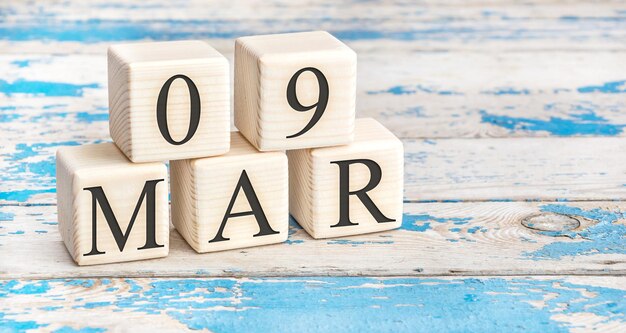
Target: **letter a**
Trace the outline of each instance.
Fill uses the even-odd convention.
[[[247,174],[245,170],[243,170],[230,201],[229,205],[220,226],[217,234],[214,239],[210,240],[209,243],[230,240],[222,235],[227,222],[232,217],[238,217],[250,215],[254,215],[259,226],[260,230],[257,234],[253,235],[253,237],[263,236],[273,234],[278,234],[279,232],[273,230],[269,224],[261,206]],[[233,207],[239,192],[242,188],[252,210],[235,213],[231,213]]]

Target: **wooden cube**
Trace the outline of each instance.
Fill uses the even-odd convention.
[[[289,209],[291,214],[304,229],[314,238],[326,238],[367,233],[399,228],[402,222],[403,192],[403,146],[401,141],[374,119],[356,119],[355,139],[352,144],[343,146],[307,149],[288,151],[290,186],[290,198]]]
[[[150,162],[219,155],[228,151],[230,133],[230,94],[229,67],[227,59],[206,43],[201,41],[177,41],[167,42],[124,44],[111,46],[108,51],[108,80],[110,119],[109,123],[110,133],[113,140],[126,156],[134,162]]]
[[[174,161],[170,163],[172,221],[177,230],[190,245],[199,253],[247,247],[283,242],[288,238],[288,166],[286,154],[282,152],[259,152],[237,132],[233,132],[231,138],[231,150],[225,155],[214,157]]]
[[[356,90],[356,53],[336,38],[324,31],[242,37],[237,39],[235,45],[235,77],[234,81],[235,97],[234,103],[235,115],[235,125],[248,140],[260,151],[269,151],[307,148],[348,144],[353,140]]]
[[[70,147],[59,148],[56,155],[57,203],[59,229],[63,240],[73,259],[80,265],[85,265],[120,262],[161,257],[167,256],[169,248],[169,226],[167,168],[163,163],[133,163],[112,143],[105,143]]]

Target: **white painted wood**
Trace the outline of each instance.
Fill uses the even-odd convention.
[[[623,138],[530,138],[474,139],[403,140],[405,152],[405,201],[460,201],[521,200],[623,200],[626,196],[626,188],[623,176],[626,172],[626,166],[622,157],[626,147]],[[56,202],[54,191],[53,156],[58,144],[65,145],[77,143],[60,141],[55,143],[7,144],[3,147],[5,155],[0,158],[10,172],[5,174],[0,186],[0,192],[7,193],[5,203],[51,204]],[[96,140],[84,140],[91,143]]]
[[[113,143],[60,148],[57,153],[57,163],[58,223],[61,237],[74,261],[80,265],[88,265],[164,257],[169,253],[169,215],[167,197],[167,173],[165,165],[161,163],[149,163],[137,164],[130,162]],[[101,187],[117,221],[107,221],[100,200],[96,205],[93,199],[95,195],[86,188]],[[141,250],[147,243],[148,213],[154,215],[155,245]],[[147,181],[161,180],[155,185],[154,196],[154,211],[150,213],[148,204],[151,194],[142,195]],[[121,248],[114,238],[110,224],[116,222],[126,240]],[[93,219],[95,215],[96,221],[96,252],[93,247]],[[135,210],[140,199],[142,205],[140,209]],[[135,216],[131,229],[129,226]]]
[[[356,53],[326,31],[240,37],[235,43],[234,114],[234,124],[248,140],[261,151],[270,151],[340,145],[350,143],[353,139],[356,91]],[[308,111],[298,110],[288,100],[288,86],[292,80],[295,84],[295,96],[301,107],[317,106]],[[311,128],[303,132],[311,122],[314,114],[323,110],[321,117]],[[318,78],[315,71],[319,71],[323,77]],[[296,76],[302,69],[314,68],[307,70]],[[327,92],[328,98],[323,97]]]
[[[524,51],[480,52],[424,52],[407,47],[400,48],[380,43],[359,46],[349,44],[359,55],[357,95],[357,117],[374,117],[400,138],[460,138],[590,136],[625,136],[626,114],[620,111],[626,107],[619,85],[613,90],[600,88],[607,83],[622,81],[626,74],[626,59],[624,52],[612,51],[580,52],[556,51],[528,52]],[[26,136],[29,143],[109,138],[106,115],[108,108],[105,56],[105,48],[101,48],[98,55],[80,55],[60,56],[25,54],[0,56],[0,68],[7,83],[41,81],[51,83],[76,85],[79,94],[68,96],[47,96],[45,90],[33,87],[31,95],[22,93],[0,94],[0,102],[9,109],[1,112],[12,120],[0,123],[0,130],[12,134],[5,139],[23,142]],[[232,61],[232,39],[229,44],[219,49]],[[71,77],[64,74],[74,69],[81,75]],[[21,61],[29,61],[29,67],[20,67],[15,64]],[[589,87],[597,87],[595,92],[589,91]]]
[[[355,129],[355,141],[348,145],[287,151],[289,166],[289,212],[313,238],[325,238],[361,234],[398,228],[402,223],[403,167],[404,163],[402,142],[374,119],[357,119]],[[361,162],[346,165],[347,173],[348,189],[341,190],[342,167],[337,161],[366,160],[373,161],[375,165],[369,166]],[[344,198],[340,192],[359,191],[370,188],[360,194],[371,200],[372,206],[367,207],[368,202],[355,195],[349,195],[348,208],[339,204]],[[342,209],[347,209],[348,213],[347,219],[341,214]],[[380,172],[380,179],[375,179],[376,172]]]
[[[508,138],[475,140],[469,139],[405,140],[405,157],[407,168],[405,191],[405,198],[409,200],[422,201],[434,201],[533,200],[623,200],[626,196],[624,177],[626,170],[625,156],[626,142],[619,138]]]
[[[292,221],[288,242],[245,249],[199,254],[190,247],[176,230],[171,229],[169,255],[165,258],[95,266],[77,267],[67,253],[57,228],[56,206],[2,206],[0,237],[0,279],[23,278],[139,277],[263,276],[405,276],[428,275],[526,275],[530,274],[565,275],[612,275],[626,274],[623,242],[619,243],[620,226],[624,226],[624,220],[620,213],[626,211],[626,203],[612,201],[604,202],[591,201],[566,203],[548,202],[417,203],[404,203],[404,225],[396,230],[335,239],[315,240]],[[552,215],[555,205],[580,222],[580,228],[551,233],[525,227],[521,222],[528,217],[543,214]],[[600,229],[588,229],[604,221]],[[563,235],[571,233],[572,238]]]
[[[229,145],[230,93],[228,60],[206,43],[201,41],[177,41],[169,42],[122,44],[110,46],[108,53],[108,90],[110,112],[109,127],[111,136],[120,149],[134,162],[149,162],[219,155],[228,151]],[[157,119],[157,101],[167,81],[181,74],[191,80],[194,89],[181,77],[174,79],[166,93],[165,121],[161,122],[171,137],[170,143],[159,127]],[[199,119],[197,123],[192,120],[192,97],[197,89]]]
[[[289,275],[350,275],[473,274],[484,275],[529,274],[602,274],[597,277],[535,277],[524,280],[545,281],[554,288],[543,288],[515,277],[503,297],[527,294],[517,303],[505,302],[504,308],[515,309],[514,318],[538,308],[562,325],[549,327],[555,330],[624,332],[623,321],[593,314],[601,304],[597,287],[624,288],[623,276],[626,272],[623,253],[601,253],[609,244],[601,240],[590,245],[591,253],[537,260],[525,255],[551,244],[588,244],[593,239],[551,236],[520,226],[525,217],[538,215],[547,202],[407,203],[405,213],[421,217],[416,223],[423,232],[404,229],[386,232],[387,240],[374,234],[327,241],[310,239],[302,230],[294,229],[287,249],[281,245],[197,256],[174,230],[172,234],[172,257],[157,260],[75,268],[56,229],[57,218],[54,191],[54,152],[58,146],[108,140],[105,48],[120,39],[205,38],[232,61],[233,38],[241,35],[325,29],[337,34],[359,54],[357,102],[358,116],[374,117],[401,138],[489,138],[576,136],[624,136],[623,86],[583,94],[578,88],[599,87],[625,79],[624,9],[622,1],[497,1],[424,1],[417,7],[394,1],[370,2],[217,2],[208,7],[204,1],[187,0],[183,11],[177,2],[161,0],[131,4],[125,1],[97,0],[93,2],[1,3],[0,71],[5,84],[0,97],[0,266],[1,278],[46,276],[53,281],[34,281],[35,289],[25,288],[23,279],[15,287],[16,293],[2,299],[5,324],[22,320],[46,325],[39,330],[77,329],[101,326],[112,330],[179,331],[188,328],[171,314],[178,310],[179,318],[199,319],[202,324],[214,310],[237,311],[238,324],[253,319],[242,305],[242,280],[226,280],[214,290],[202,289],[204,308],[186,307],[182,311],[180,301],[200,306],[196,293],[184,288],[202,276]],[[421,201],[438,188],[436,197],[458,200],[457,188],[442,189],[457,180],[466,200],[490,200],[514,193],[512,200],[535,200],[539,197],[579,200],[599,199],[624,200],[624,193],[620,138],[533,140],[533,150],[524,150],[525,140],[505,139],[496,149],[488,149],[493,140],[407,141],[407,150],[416,145],[414,161],[426,155],[431,162],[407,162],[408,200],[417,192]],[[475,319],[485,315],[484,308],[467,309],[476,303],[474,288],[456,296],[468,299],[461,307],[444,306],[443,316],[424,318],[421,306],[449,291],[444,283],[429,278],[422,284],[403,284],[410,295],[424,291],[424,285],[438,285],[417,302],[402,302],[379,310],[395,314],[400,307],[416,305],[416,317],[429,324],[438,317],[449,323],[465,314]],[[167,296],[126,309],[119,306],[126,299],[153,293],[153,283],[172,279],[128,279],[132,276],[172,276],[195,277],[178,281],[180,288],[167,289]],[[551,203],[591,211],[624,212],[623,202]],[[376,283],[336,288],[335,293],[374,289],[382,292],[364,306],[376,307],[390,289]],[[490,278],[467,279],[445,278],[455,285],[473,281],[489,290],[478,299],[501,292]],[[83,280],[58,280],[86,276],[116,276],[124,280],[95,279],[93,287],[79,287]],[[312,306],[299,318],[295,309],[287,313],[290,323],[328,307]],[[234,306],[224,309],[213,305],[228,290]],[[299,287],[311,282],[317,292],[330,284],[306,279],[292,279]],[[261,284],[280,297],[283,289],[253,279],[253,292]],[[171,295],[176,296],[157,313],[139,312],[160,304]],[[284,301],[282,309],[293,309],[311,299],[302,296],[303,303]],[[622,298],[609,299],[613,314],[621,309]],[[457,144],[470,149],[475,158],[451,149]],[[340,306],[352,315],[359,308],[351,301]],[[491,94],[503,88],[526,92],[522,94]],[[571,311],[585,299],[592,303],[576,314]],[[65,87],[77,90],[73,95],[54,96]],[[412,182],[426,180],[430,174],[438,179],[423,186]],[[433,152],[420,146],[429,142],[441,145]],[[448,218],[470,219],[467,225],[456,225]],[[580,219],[585,229],[599,221]],[[11,288],[12,280],[3,280],[3,292]],[[14,82],[24,82],[25,92],[15,89]],[[499,165],[492,176],[485,173],[493,165]],[[489,312],[489,320],[507,324]],[[554,308],[554,298],[565,295]],[[410,325],[413,330],[431,325]],[[611,247],[623,251],[618,242]],[[445,95],[448,90],[462,95]],[[613,226],[625,223],[621,217]]]
[[[284,242],[288,235],[288,173],[287,158],[284,152],[259,152],[237,132],[231,132],[231,150],[226,154],[215,157],[174,161],[170,162],[172,222],[184,239],[198,252],[210,252]],[[231,216],[239,213],[253,213],[242,216]],[[246,184],[251,185],[251,189],[246,189]],[[253,206],[257,201],[260,207]]]
[[[166,1],[151,1],[143,5],[130,5],[124,1],[112,3],[104,0],[92,2],[49,3],[45,5],[24,6],[19,3],[3,3],[1,9],[12,19],[5,22],[7,27],[21,29],[0,40],[0,49],[7,53],[21,53],[26,49],[46,53],[85,53],[104,46],[111,40],[130,39],[152,40],[190,38],[210,38],[212,43],[232,44],[232,38],[245,35],[322,29],[343,35],[356,42],[363,42],[375,48],[382,43],[391,42],[395,45],[410,45],[414,49],[434,51],[483,50],[530,50],[534,51],[555,50],[624,50],[624,23],[622,11],[623,4],[619,1],[596,1],[592,3],[580,1],[500,1],[496,2],[474,1],[426,1],[411,5],[401,1],[394,1],[337,3],[333,1],[285,3],[281,1],[245,2],[236,4],[225,0],[215,2],[209,7],[202,1],[188,1],[183,11],[178,4]],[[46,21],[34,28],[32,22],[39,22],[42,14],[46,14]],[[22,31],[31,32],[25,37],[18,33]],[[393,50],[397,48],[386,45],[381,47]],[[132,33],[119,33],[128,28]]]

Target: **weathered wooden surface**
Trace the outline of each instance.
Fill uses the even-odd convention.
[[[623,332],[626,290],[623,278],[611,277],[564,277],[430,278],[341,278],[310,277],[306,278],[182,279],[140,279],[5,280],[0,282],[0,322],[7,331],[27,329],[66,332],[102,332],[106,330],[127,330],[130,324],[133,332],[179,332],[184,329],[205,330],[216,332],[301,332],[305,331],[328,332],[356,332],[371,331],[404,332],[462,331],[469,332],[553,332],[595,330],[602,332]]]
[[[626,240],[624,143],[626,76],[626,7],[622,1],[459,1],[384,2],[262,2],[144,1],[137,3],[110,0],[93,2],[1,3],[0,16],[0,331],[72,331],[205,329],[215,331],[464,331],[625,331]],[[206,39],[232,62],[235,37],[252,34],[327,29],[358,53],[357,116],[376,118],[404,140],[406,154],[405,217],[401,230],[332,240],[313,240],[293,223],[288,244],[198,255],[173,231],[170,257],[158,260],[79,268],[72,263],[57,234],[53,154],[58,146],[109,141],[105,49],[113,42],[145,40]],[[426,277],[434,275],[467,275],[463,277]]]
[[[543,203],[539,202],[487,202],[483,203],[406,203],[403,225],[400,230],[334,239],[314,240],[292,220],[288,243],[198,255],[173,229],[170,236],[170,252],[167,258],[118,264],[79,267],[74,264],[62,243],[56,225],[56,206],[3,206],[0,234],[0,278],[139,277],[316,276],[488,275],[565,274],[626,274],[625,218],[626,205],[620,202]],[[550,220],[541,224],[536,215],[545,217]],[[523,220],[533,217],[524,226]]]
[[[404,139],[405,163],[405,200],[410,202],[443,201],[580,200],[624,200],[626,196],[626,165],[623,154],[626,150],[626,141],[621,138],[611,137],[605,138],[588,137],[584,138],[529,138],[471,139]],[[5,143],[2,159],[8,172],[1,176],[0,189],[0,203],[11,204],[56,204],[54,153],[59,145],[75,145],[87,142],[101,142],[97,139],[87,140],[81,139],[31,143]],[[79,127],[77,123],[72,122],[68,125]]]

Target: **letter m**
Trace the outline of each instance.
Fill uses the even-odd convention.
[[[146,241],[144,245],[137,250],[164,247],[164,245],[157,244],[156,239],[156,223],[155,219],[156,202],[156,185],[165,179],[148,180],[145,184],[140,197],[134,209],[134,211],[126,231],[122,232],[119,224],[113,212],[110,204],[101,186],[84,188],[83,190],[89,191],[92,196],[92,247],[89,253],[84,254],[84,256],[98,255],[106,253],[97,249],[97,208],[98,203],[120,251],[123,251],[141,206],[145,197],[146,205]]]

